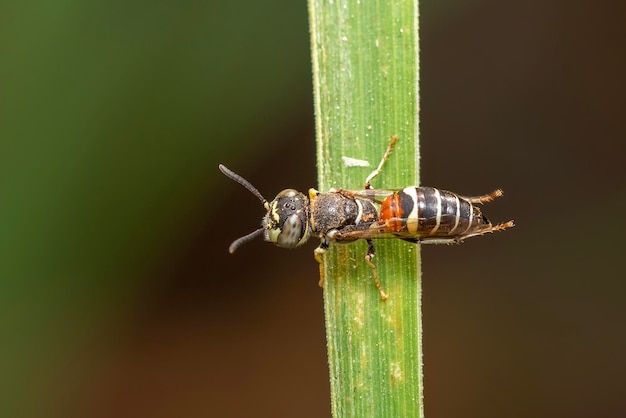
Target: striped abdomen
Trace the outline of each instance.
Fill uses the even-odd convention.
[[[417,238],[428,237],[460,237],[492,226],[482,214],[480,209],[462,197],[454,193],[430,187],[408,187],[387,197],[381,202],[380,220],[385,221],[389,231],[394,232],[407,232]]]

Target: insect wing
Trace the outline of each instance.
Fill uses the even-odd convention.
[[[397,225],[407,221],[406,219],[392,218],[393,219],[375,221],[366,226],[362,225],[357,228],[344,228],[338,231],[333,235],[333,239],[337,241],[352,241],[360,239],[403,239],[418,240],[425,235],[410,232],[405,224],[400,230]]]
[[[402,188],[388,188],[386,189],[372,189],[350,190],[343,190],[342,192],[350,196],[355,198],[366,199],[379,204],[387,197],[392,194],[403,190]]]
[[[428,222],[427,218],[393,218],[373,222],[365,228],[361,227],[352,229],[347,228],[337,231],[333,238],[337,241],[353,241],[359,239],[400,239],[416,243],[420,242],[425,243],[451,243],[458,242],[471,236],[481,235],[490,231],[491,227],[486,226],[484,230],[477,230],[470,235],[466,235],[462,229],[456,231],[452,231],[443,225],[454,225],[455,216],[444,214],[441,218],[442,228],[433,233],[429,233],[430,229],[424,229],[421,223]]]

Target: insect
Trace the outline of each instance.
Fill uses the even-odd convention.
[[[382,299],[386,300],[388,296],[381,286],[373,259],[375,255],[374,239],[395,238],[413,243],[444,244],[459,243],[468,238],[506,229],[515,226],[513,221],[493,225],[482,213],[477,204],[483,204],[503,195],[500,189],[488,194],[470,197],[430,187],[411,186],[400,189],[372,189],[371,182],[381,171],[397,142],[398,137],[394,135],[377,168],[366,178],[363,190],[331,189],[324,194],[312,188],[307,195],[292,189],[284,189],[269,203],[254,186],[242,177],[220,164],[219,168],[222,173],[243,186],[259,199],[267,212],[263,218],[259,229],[234,241],[228,249],[231,254],[244,244],[262,234],[264,240],[283,248],[295,248],[305,243],[312,235],[320,239],[320,244],[314,251],[315,258],[320,265],[320,287],[324,284],[323,266],[323,255],[328,249],[331,242],[346,243],[364,239],[368,245],[365,261],[373,271],[374,281]]]

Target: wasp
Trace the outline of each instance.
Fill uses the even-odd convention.
[[[397,142],[398,137],[394,135],[378,166],[366,179],[363,190],[330,189],[326,194],[312,188],[307,195],[293,189],[284,189],[270,202],[249,182],[223,165],[219,165],[220,172],[243,186],[258,198],[267,212],[263,218],[259,229],[234,241],[228,249],[232,254],[242,245],[258,236],[283,248],[294,248],[304,244],[312,235],[320,239],[320,244],[314,251],[314,256],[320,267],[320,287],[324,284],[323,257],[331,242],[347,243],[362,239],[369,245],[364,259],[373,272],[374,281],[382,299],[387,299],[388,295],[381,286],[373,259],[375,255],[374,239],[394,238],[418,244],[443,244],[460,243],[468,238],[506,229],[515,226],[513,221],[493,225],[483,214],[477,205],[489,202],[504,194],[500,188],[491,193],[478,196],[465,196],[431,187],[410,186],[400,189],[372,189],[371,182],[381,171]]]

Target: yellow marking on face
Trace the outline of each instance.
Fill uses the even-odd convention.
[[[268,237],[270,238],[270,242],[276,243],[278,240],[278,236],[280,235],[281,231],[282,230],[276,229],[269,229],[268,232]]]
[[[272,206],[270,211],[272,219],[274,220],[277,224],[280,218],[278,211],[277,203],[275,202]]]

